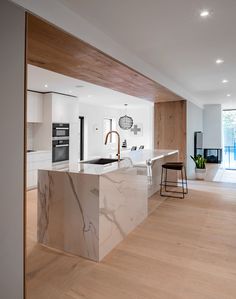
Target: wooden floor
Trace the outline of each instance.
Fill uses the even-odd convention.
[[[28,258],[27,283],[28,299],[141,299],[236,299],[236,191],[235,186],[217,183],[199,183],[193,182],[191,186],[190,194],[184,199],[168,199],[160,204],[158,196],[152,198],[150,208],[152,212],[146,221],[142,224],[131,234],[99,264],[50,250],[36,243],[36,191],[28,192]]]

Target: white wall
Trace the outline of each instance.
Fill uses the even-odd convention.
[[[210,104],[212,105],[204,105],[203,123],[204,133],[203,138],[204,148],[222,148],[222,108],[220,104],[214,104],[216,105]]]
[[[24,64],[25,23],[24,10],[6,0],[0,0],[0,32],[1,48],[0,63],[1,67],[0,80],[0,134],[1,138],[0,173],[0,258],[0,298],[5,299],[23,299],[23,221],[24,167]]]
[[[110,145],[104,146],[103,118],[111,118],[116,121],[120,115],[116,109],[111,109],[111,108],[93,105],[83,104],[85,103],[79,103],[79,116],[84,116],[84,128],[85,132],[84,136],[85,144],[84,158],[86,159],[91,157],[104,155],[113,149],[115,150],[116,146],[116,143]],[[116,127],[113,128],[116,129]]]
[[[115,124],[113,129],[115,129],[120,133],[121,137],[121,143],[126,138],[128,147],[130,147],[133,145],[143,145],[147,148],[153,148],[153,106],[147,103],[147,107],[138,107],[136,108],[132,107],[128,108],[127,114],[134,118],[134,124],[138,123],[142,123],[143,127],[143,132],[142,136],[134,136],[134,134],[128,131],[121,130],[118,125],[119,118],[125,114],[125,109],[112,108],[98,105],[92,105],[83,103],[79,103],[79,115],[85,117],[85,159],[96,156],[103,156],[108,154],[117,150],[117,146],[116,137],[114,143],[109,145],[104,146],[104,141],[103,122],[104,118],[109,118],[113,119]]]
[[[134,125],[137,124],[140,128],[140,124],[142,126],[143,130],[143,131],[142,135],[134,135],[134,133],[129,130],[128,131],[122,130],[120,130],[120,132],[122,140],[127,139],[127,143],[128,147],[144,145],[146,149],[153,149],[154,143],[154,106],[149,104],[148,104],[144,107],[138,107],[136,108],[132,107],[128,108],[127,114],[133,118],[134,124]],[[124,109],[122,109],[120,114],[119,117],[124,115]]]
[[[199,131],[204,131],[203,126],[203,109],[202,109],[188,101],[187,102],[187,174],[189,179],[194,179],[195,177],[195,167],[194,163],[190,157],[190,155],[194,156],[194,132]]]

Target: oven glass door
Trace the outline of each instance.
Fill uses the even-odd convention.
[[[62,145],[58,144],[60,145],[55,145],[53,148],[53,155],[52,159],[54,163],[55,162],[68,161],[69,159],[69,146],[68,144],[64,145],[60,144]]]
[[[65,128],[55,128],[53,131],[53,137],[69,137],[69,129]]]

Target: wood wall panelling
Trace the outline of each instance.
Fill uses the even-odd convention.
[[[172,101],[180,98],[175,94],[163,86],[127,66],[88,44],[57,27],[42,20],[32,15],[28,14],[28,28],[27,32],[28,48],[28,56],[27,63],[40,67],[68,76],[92,83],[101,86],[105,87],[134,96],[152,101]]]
[[[179,159],[184,162],[186,158],[186,103],[185,99],[180,101],[158,103],[155,104],[154,113],[154,144],[155,148],[160,149],[179,149]]]

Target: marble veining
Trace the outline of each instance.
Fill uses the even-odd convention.
[[[120,242],[146,218],[148,214],[148,197],[159,189],[161,163],[167,159],[176,159],[178,152],[164,151],[149,152],[147,151],[137,155],[135,160],[129,157],[118,163],[112,163],[107,166],[83,164],[71,165],[56,170],[52,169],[42,170],[38,170],[38,242],[47,246],[87,258],[94,261],[100,261]],[[148,178],[146,165],[147,160],[151,161],[151,170]]]
[[[124,167],[112,172],[101,175],[92,175],[81,173],[74,173],[58,171],[39,170],[38,209],[38,241],[42,244],[90,259],[96,261],[100,261],[105,256],[132,230],[147,217],[147,198],[146,177],[138,175],[136,169],[131,169]],[[138,187],[139,191],[135,191]]]
[[[53,180],[52,175],[51,177],[49,172],[46,179],[47,180],[41,180],[38,185],[38,198],[40,207],[42,211],[39,218],[40,224],[41,225],[37,226],[42,228],[38,231],[38,238],[39,242],[43,242],[46,241],[47,235],[47,230],[49,223],[49,214],[50,204],[49,200],[53,186]],[[48,182],[48,184],[45,183]]]
[[[92,221],[88,218],[87,222],[85,218],[86,216],[79,198],[79,196],[76,190],[73,179],[71,174],[67,172],[66,174],[69,180],[70,186],[73,193],[75,199],[78,205],[80,213],[80,214],[77,216],[81,218],[82,222],[83,241],[86,242],[86,234],[90,232],[91,232],[93,236],[97,239],[98,239],[97,233],[96,230],[97,230],[95,226]],[[86,248],[88,258],[90,255],[89,249],[87,246]],[[94,251],[93,254],[96,254],[95,246],[93,246]]]

